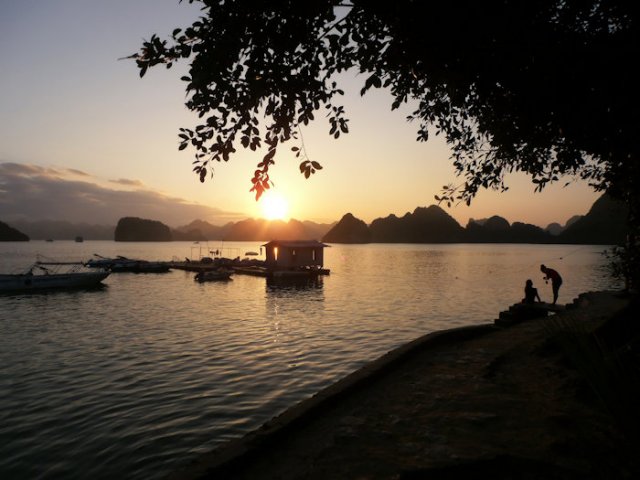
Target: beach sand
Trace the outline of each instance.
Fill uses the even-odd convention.
[[[611,292],[582,294],[566,311],[545,319],[530,320],[507,327],[497,327],[492,324],[433,333],[392,352],[270,421],[260,429],[209,454],[171,476],[176,479],[381,479],[566,478],[633,478],[637,468],[627,439],[585,378],[573,365],[550,333],[549,322],[574,321],[588,329],[595,329],[627,306],[629,301]]]

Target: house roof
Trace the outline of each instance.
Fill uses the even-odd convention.
[[[284,240],[283,241],[277,240],[273,240],[261,246],[268,248],[269,247],[278,247],[301,248],[309,248],[328,247],[330,246],[315,240],[300,240],[296,241]]]

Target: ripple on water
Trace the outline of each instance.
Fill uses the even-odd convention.
[[[395,347],[428,332],[454,326],[491,321],[500,310],[520,299],[526,277],[540,284],[539,263],[556,264],[566,280],[561,294],[566,302],[585,290],[609,288],[598,247],[553,246],[417,245],[332,246],[325,255],[333,273],[319,284],[297,288],[268,285],[262,278],[236,276],[231,283],[193,283],[193,275],[177,271],[162,275],[113,274],[106,279],[107,288],[95,291],[0,296],[0,471],[1,478],[158,478],[197,455],[261,425],[266,420]],[[113,242],[56,242],[49,244],[31,242],[0,251],[0,264],[9,266],[33,260],[35,249],[49,249],[48,256],[74,261],[81,248],[88,259],[92,252],[165,260],[190,248],[190,244],[117,244]],[[256,245],[238,244],[241,251],[254,250]],[[539,284],[543,298],[551,293]]]

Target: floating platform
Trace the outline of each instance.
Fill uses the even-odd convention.
[[[330,271],[329,269],[297,269],[292,270],[282,269],[273,269],[265,267],[255,266],[233,266],[234,273],[269,278],[285,279],[288,278],[312,278],[321,275],[329,275]]]
[[[233,267],[233,271],[237,274],[250,275],[252,276],[265,277],[265,278],[270,276],[270,273],[268,269],[264,267],[254,266],[239,266],[237,267]]]

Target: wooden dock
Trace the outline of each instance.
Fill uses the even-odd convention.
[[[204,263],[196,261],[192,261],[188,262],[185,261],[181,262],[166,262],[168,266],[172,269],[176,269],[194,272],[217,270],[221,266],[216,264],[210,263]]]
[[[264,277],[270,277],[270,271],[266,267],[252,266],[237,266],[233,267],[234,273],[253,276]]]
[[[322,275],[329,275],[330,271],[329,269],[301,269],[297,270],[293,269],[289,270],[285,269],[274,269],[266,267],[254,266],[233,266],[234,273],[269,278],[287,279],[300,278],[304,279],[313,278]]]

